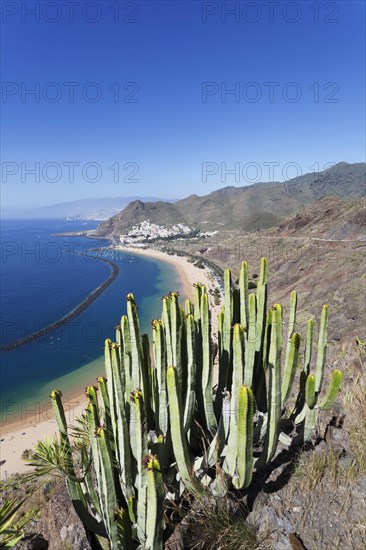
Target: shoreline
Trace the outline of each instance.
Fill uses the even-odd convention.
[[[18,420],[1,426],[0,457],[0,478],[4,479],[15,473],[23,473],[30,470],[20,458],[24,450],[33,448],[37,441],[44,438],[44,436],[51,437],[57,432],[56,424],[53,415],[51,405],[47,404],[43,409],[44,413],[37,420],[33,419]],[[209,268],[200,269],[187,261],[187,256],[170,255],[159,250],[151,249],[139,249],[133,248],[135,257],[139,255],[168,263],[174,267],[181,281],[184,291],[184,298],[193,298],[193,282],[203,282],[209,290],[218,286],[217,278]],[[68,410],[65,406],[68,423],[73,423],[76,416],[80,416],[87,403],[84,390],[75,387],[75,392],[63,392],[64,402],[68,404]],[[212,317],[212,335],[215,339],[217,335],[217,317],[222,304],[215,306],[213,296],[209,295],[209,300]],[[110,248],[132,251],[130,247],[116,245]]]
[[[95,259],[107,263],[112,268],[112,272],[106,280],[89,294],[82,302],[60,319],[38,331],[27,336],[18,339],[5,345],[1,346],[0,351],[5,352],[12,350],[36,340],[57,329],[75,318],[86,309],[98,297],[106,290],[119,275],[120,270],[117,264],[107,259],[71,251],[66,251],[66,252]]]

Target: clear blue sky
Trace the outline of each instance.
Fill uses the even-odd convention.
[[[339,161],[355,162],[364,160],[365,115],[363,97],[365,86],[364,29],[365,3],[360,1],[334,2],[249,2],[153,1],[119,2],[120,14],[116,12],[117,1],[76,2],[70,7],[60,0],[56,11],[53,2],[2,2],[2,120],[2,196],[4,207],[36,206],[95,196],[139,195],[178,198],[194,193],[205,194],[225,185],[240,185],[270,178],[268,163],[278,163],[271,172],[276,181],[295,176],[300,167],[302,174]],[[237,175],[224,174],[221,163],[229,169],[236,167]],[[211,163],[205,170],[213,173],[202,178],[202,163]],[[36,4],[41,7],[38,15],[28,13]],[[236,14],[227,13],[236,3],[240,9]],[[26,172],[36,165],[37,176]],[[39,97],[25,92],[35,88]],[[74,182],[69,175],[74,161]],[[236,88],[236,95],[224,92]],[[102,97],[93,103],[96,92]],[[116,103],[118,86],[121,99]]]

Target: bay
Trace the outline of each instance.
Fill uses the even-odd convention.
[[[1,353],[1,381],[2,423],[11,421],[17,418],[35,414],[47,403],[49,392],[54,386],[68,392],[96,382],[96,376],[104,374],[103,347],[105,338],[114,339],[115,326],[126,311],[126,297],[129,292],[133,293],[138,304],[142,332],[151,333],[151,320],[161,316],[161,297],[171,290],[183,291],[179,275],[172,265],[128,251],[112,251],[107,241],[82,237],[53,236],[58,233],[94,229],[99,222],[93,221],[86,222],[58,220],[3,220],[1,228],[2,273],[1,282],[1,345],[11,342],[55,322],[86,299],[89,294],[109,277],[112,268],[106,263],[90,257],[90,255],[110,260],[119,265],[119,277],[78,316],[61,327],[37,340],[12,350]]]

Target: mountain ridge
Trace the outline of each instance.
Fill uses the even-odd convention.
[[[97,234],[101,236],[115,236],[127,233],[137,224],[147,220],[152,223],[170,227],[178,223],[185,224],[195,229],[212,231],[220,229],[250,231],[254,229],[266,229],[277,225],[280,219],[295,213],[307,205],[327,196],[333,196],[343,200],[364,197],[366,189],[365,163],[356,163],[352,164],[341,162],[318,174],[308,173],[284,182],[259,182],[252,185],[239,187],[229,186],[213,191],[207,195],[199,196],[195,194],[170,204],[162,201],[146,203],[139,201],[132,202],[123,210],[98,226]]]

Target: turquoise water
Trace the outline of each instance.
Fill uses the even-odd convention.
[[[65,252],[71,248],[76,251],[89,253],[98,246],[96,255],[115,261],[120,267],[119,276],[92,304],[77,317],[62,327],[35,341],[10,351],[1,353],[1,384],[2,422],[10,421],[21,415],[31,415],[47,401],[50,390],[55,386],[69,394],[89,384],[95,383],[96,376],[104,373],[102,354],[104,340],[108,337],[114,339],[114,327],[126,310],[125,296],[132,291],[138,304],[142,332],[150,333],[151,319],[161,316],[161,297],[172,289],[184,292],[178,273],[171,264],[128,253],[107,250],[108,242],[76,237],[53,237],[53,233],[93,229],[98,222],[87,223],[46,220],[2,221],[1,241],[2,249],[1,307],[2,328],[1,341],[2,345],[44,327],[60,318],[84,300],[88,294],[108,278],[111,270],[108,264]]]

